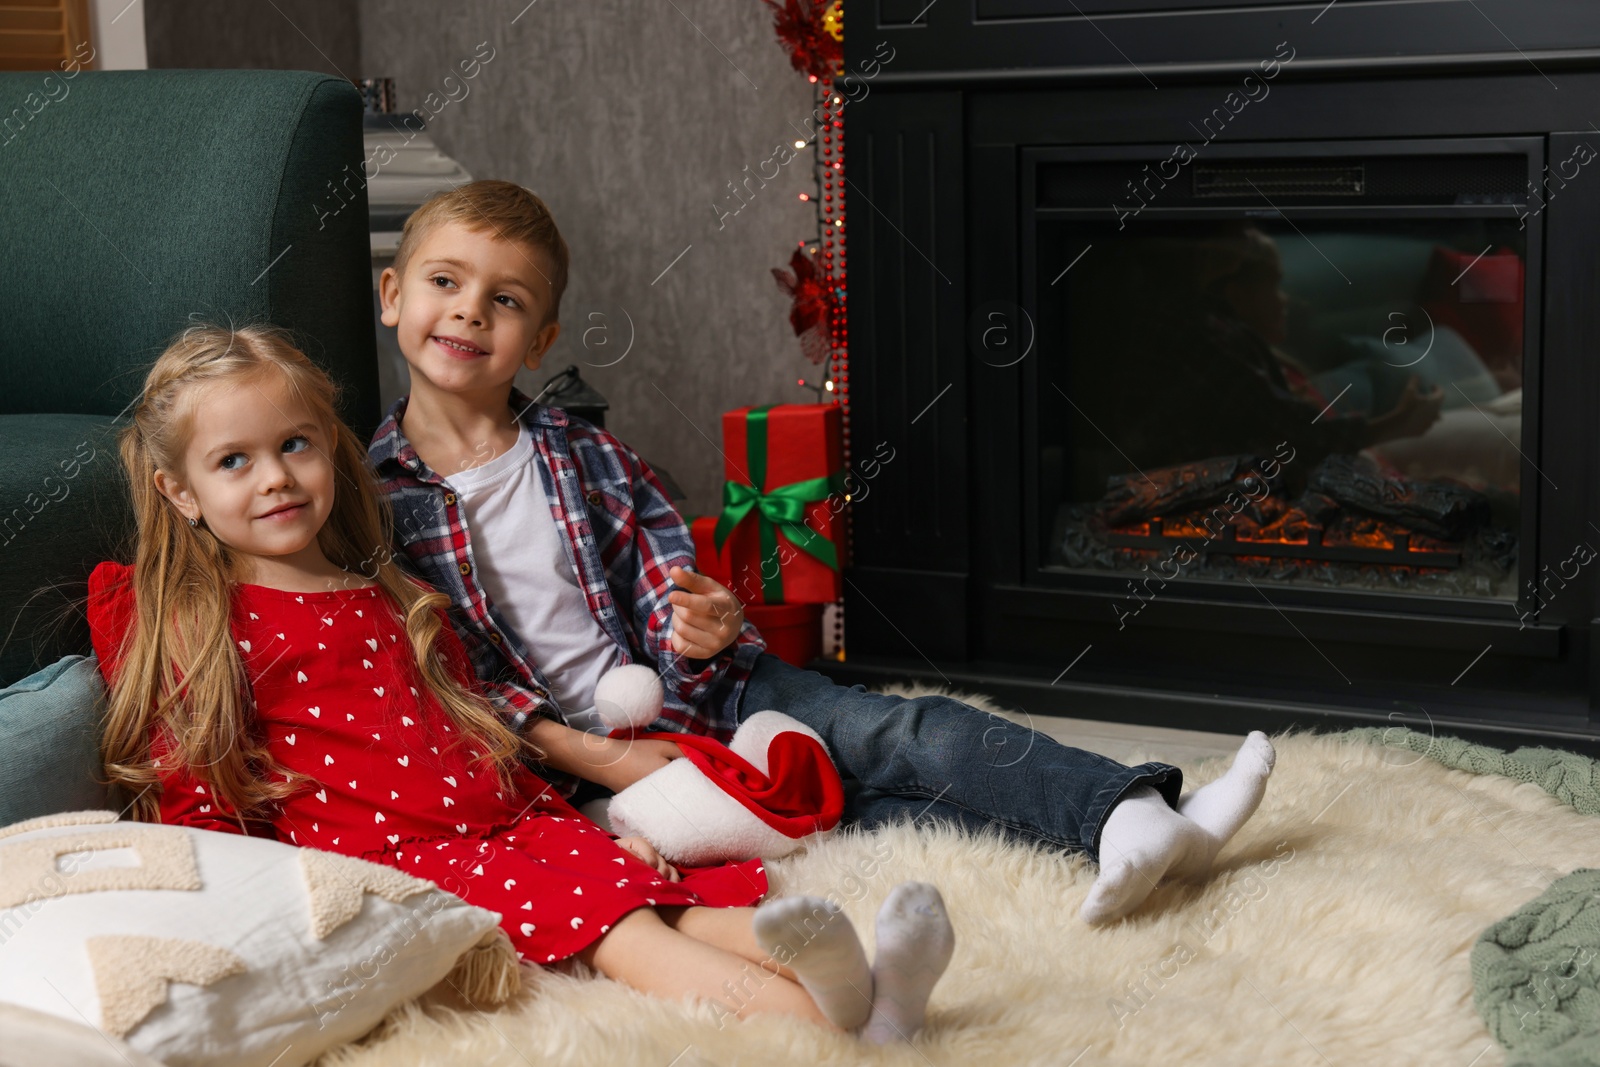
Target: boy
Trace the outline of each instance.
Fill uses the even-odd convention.
[[[590,733],[594,682],[608,668],[627,661],[649,663],[663,678],[668,703],[656,727],[728,738],[743,717],[774,707],[809,725],[824,738],[847,785],[846,820],[868,828],[899,817],[927,814],[976,829],[989,825],[1057,847],[1084,850],[1101,868],[1079,915],[1092,924],[1131,912],[1164,877],[1203,878],[1218,850],[1253,813],[1264,792],[1275,754],[1264,734],[1252,732],[1225,776],[1180,800],[1181,770],[1158,762],[1130,768],[944,697],[898,698],[840,686],[771,656],[728,589],[694,571],[691,536],[653,472],[614,436],[560,410],[532,404],[511,385],[520,368],[536,369],[560,332],[558,306],[567,281],[568,248],[541,200],[513,183],[487,179],[436,195],[408,219],[394,264],[381,275],[382,322],[395,328],[411,373],[411,394],[398,400],[368,449],[395,512],[397,542],[422,576],[453,597],[458,631],[508,719],[546,750],[552,781],[569,793],[571,772],[617,790],[678,754],[666,741],[619,746]]]

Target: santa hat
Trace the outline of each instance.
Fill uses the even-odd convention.
[[[677,743],[685,754],[621,791],[611,801],[605,814],[614,834],[646,838],[667,860],[677,865],[695,866],[760,857],[774,860],[833,833],[843,812],[843,784],[820,737],[802,723],[777,711],[760,711],[741,724],[727,747],[707,737],[675,733],[643,733],[641,728],[659,717],[662,701],[660,680],[650,668],[636,664],[610,670],[597,685],[594,699],[601,718],[616,737],[645,736]]]

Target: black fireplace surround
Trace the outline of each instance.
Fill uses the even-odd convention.
[[[813,664],[846,685],[915,678],[989,692],[1031,712],[1207,730],[1405,726],[1509,747],[1534,743],[1600,754],[1599,513],[1591,489],[1600,431],[1600,187],[1600,141],[1600,7],[1580,0],[1454,2],[1195,0],[862,0],[846,41],[851,443],[857,457],[894,446],[852,508],[852,550],[846,574],[847,659]],[[1370,458],[1413,456],[1360,425],[1393,408],[1409,374],[1446,393],[1440,422],[1501,459],[1415,466],[1374,476]],[[1258,331],[1219,326],[1197,294],[1219,292],[1212,248],[1264,249],[1266,303]],[[1137,510],[1175,486],[1202,503],[1156,516]],[[1285,562],[1311,545],[1328,559]]]

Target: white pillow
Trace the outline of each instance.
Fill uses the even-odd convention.
[[[516,956],[494,913],[392,868],[322,851],[228,833],[125,821],[108,811],[53,815],[0,829],[0,1000],[97,1027],[171,1067],[299,1065],[372,1029],[395,1004],[425,992],[448,975],[477,1002],[504,1000],[519,985]]]

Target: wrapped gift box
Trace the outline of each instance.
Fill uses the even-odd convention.
[[[718,551],[714,541],[714,531],[718,521],[718,515],[699,516],[691,521],[690,528],[696,552],[696,570],[727,587],[732,588],[732,570],[727,551]],[[746,598],[740,597],[742,603]]]
[[[697,520],[693,528],[702,571],[727,586],[746,604],[825,604],[839,600],[842,583],[841,570],[846,562],[841,412],[835,404],[786,404],[736,409],[723,414],[725,467],[724,506],[721,516]]]

